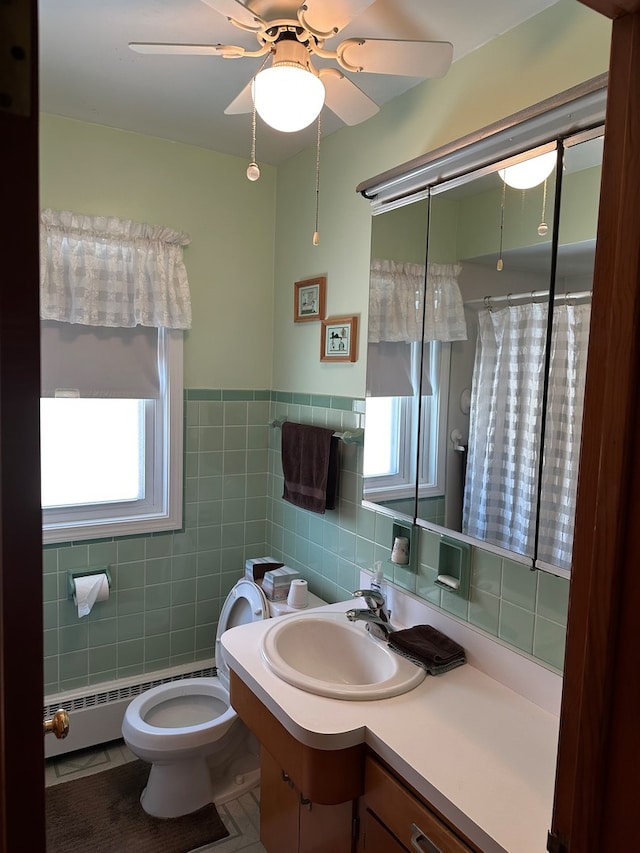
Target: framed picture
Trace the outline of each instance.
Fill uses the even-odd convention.
[[[355,362],[357,357],[357,347],[358,315],[343,317],[332,317],[322,320],[321,351],[320,360],[327,362]]]
[[[295,282],[294,287],[294,322],[304,322],[322,320],[325,316],[326,286],[326,277],[322,276],[311,279]]]

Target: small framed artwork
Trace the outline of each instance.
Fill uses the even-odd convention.
[[[326,286],[326,277],[322,276],[316,278],[295,282],[294,287],[294,322],[304,322],[322,320],[325,316]]]
[[[332,317],[322,320],[321,351],[320,360],[327,362],[355,362],[357,357],[358,315],[343,317]]]

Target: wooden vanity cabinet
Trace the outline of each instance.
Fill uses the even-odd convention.
[[[364,749],[363,744],[336,750],[321,750],[304,745],[289,733],[279,721],[232,670],[230,684],[231,703],[240,717],[261,743],[260,824],[260,840],[269,853],[353,853],[355,812],[357,800],[363,790]]]
[[[358,808],[359,826],[357,853],[422,853],[471,853],[478,849],[469,845],[461,838],[422,800],[411,791],[393,774],[369,754],[365,760],[364,794],[360,799]]]
[[[338,750],[322,750],[304,745],[293,736],[232,670],[230,681],[231,702],[240,717],[261,743],[260,840],[269,853],[421,853],[483,853],[480,849],[466,841],[398,777],[361,744]]]

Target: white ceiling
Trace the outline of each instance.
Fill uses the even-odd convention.
[[[129,41],[239,44],[250,51],[258,47],[254,34],[241,32],[201,0],[40,0],[40,105],[42,111],[186,143],[249,158],[251,115],[224,115],[224,109],[246,85],[263,60],[253,58],[225,59],[219,56],[138,55],[128,48]],[[357,36],[446,41],[453,43],[453,62],[550,6],[558,0],[433,0],[377,0],[326,46],[330,48],[343,39]],[[279,164],[316,141],[316,125],[298,133],[283,135],[258,122],[257,162]],[[379,106],[417,84],[418,78],[364,74],[357,75],[357,83]],[[344,125],[327,107],[322,113],[322,131],[325,136]]]

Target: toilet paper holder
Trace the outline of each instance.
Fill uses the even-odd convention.
[[[108,567],[102,567],[98,568],[94,568],[81,570],[69,570],[67,573],[67,583],[68,599],[73,600],[75,593],[75,581],[77,578],[95,575],[106,575],[109,587],[110,590],[112,586],[112,579]]]

